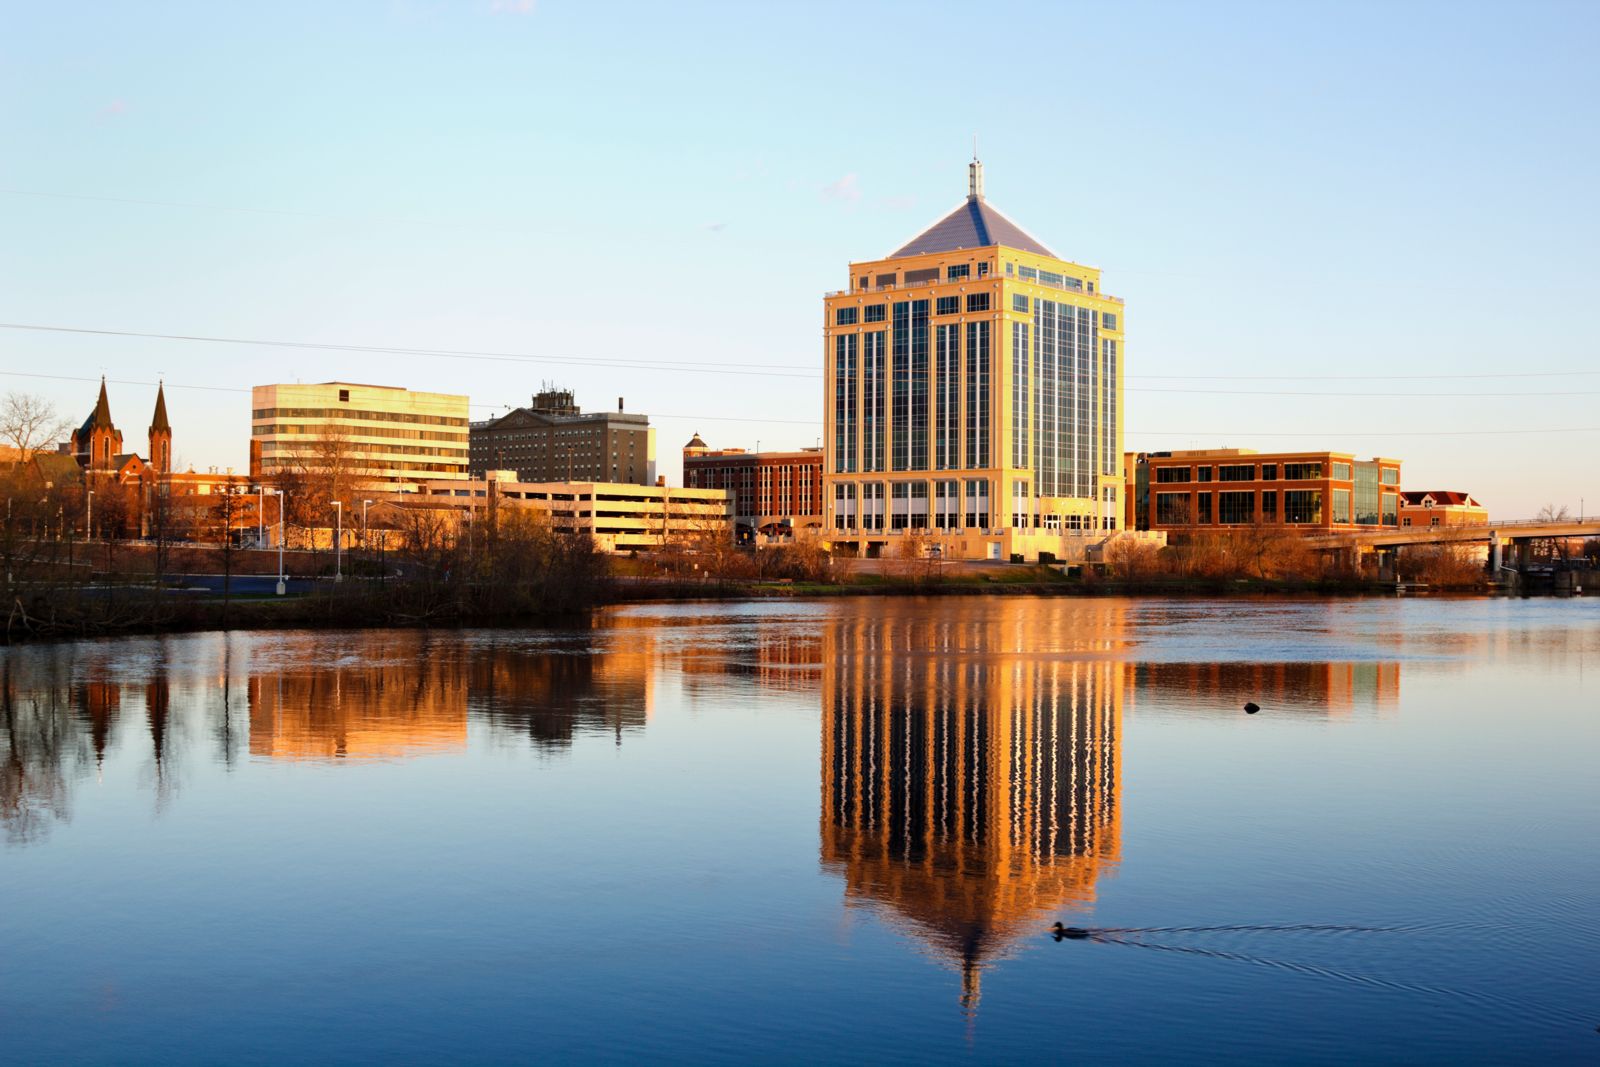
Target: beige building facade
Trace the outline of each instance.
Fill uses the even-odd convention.
[[[377,491],[412,492],[422,482],[468,478],[469,458],[468,396],[414,391],[398,387],[339,382],[311,384],[282,384],[255,386],[252,391],[252,432],[250,455],[252,477],[268,479],[282,472],[313,472],[338,464],[348,470],[355,481]]]
[[[515,482],[514,472],[490,471],[484,479],[424,483],[418,493],[429,504],[447,504],[475,514],[491,508],[528,508],[548,517],[558,531],[590,534],[602,550],[610,552],[648,551],[676,545],[689,547],[706,539],[732,543],[734,520],[734,495],[719,489],[694,489],[601,482]]]

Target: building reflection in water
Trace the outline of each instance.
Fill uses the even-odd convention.
[[[325,657],[291,655],[274,671],[250,674],[247,685],[249,716],[249,751],[252,756],[292,760],[385,760],[466,748],[467,737],[467,672],[461,659],[445,650],[433,655],[431,636],[421,632],[342,636]]]
[[[1348,715],[1359,709],[1373,709],[1381,713],[1396,708],[1399,700],[1400,662],[1142,662],[1130,665],[1134,698],[1129,705],[1160,704],[1186,713],[1207,709],[1235,715],[1246,700],[1277,712],[1308,712],[1334,716]]]
[[[821,859],[824,868],[843,877],[849,901],[874,908],[961,974],[963,1005],[976,1006],[983,970],[1027,936],[1038,936],[1061,910],[1090,906],[1098,879],[1114,868],[1120,853],[1120,730],[1125,666],[1102,652],[1120,643],[1121,604],[1098,602],[1075,611],[1041,610],[1029,619],[1014,609],[929,613],[914,603],[890,604],[826,623],[822,690]],[[1041,656],[1036,648],[1078,649]]]

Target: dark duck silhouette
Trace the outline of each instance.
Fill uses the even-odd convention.
[[[1260,706],[1253,702],[1246,702],[1244,705],[1244,711],[1248,714],[1255,714],[1260,711]]]
[[[1087,929],[1076,927],[1068,927],[1057,921],[1051,929],[1056,940],[1069,939],[1081,940],[1091,938],[1091,932]]]

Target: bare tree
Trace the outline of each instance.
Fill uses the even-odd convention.
[[[0,403],[0,438],[17,449],[19,461],[26,462],[34,454],[65,433],[70,423],[58,416],[52,404],[40,396],[10,391]]]

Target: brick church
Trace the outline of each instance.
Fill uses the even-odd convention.
[[[73,432],[66,449],[83,471],[113,476],[121,483],[152,480],[172,473],[171,444],[172,434],[164,396],[164,384],[159,385],[152,421],[148,429],[148,457],[125,451],[123,435],[112,421],[105,381],[102,377],[98,399],[94,409],[80,427]]]

